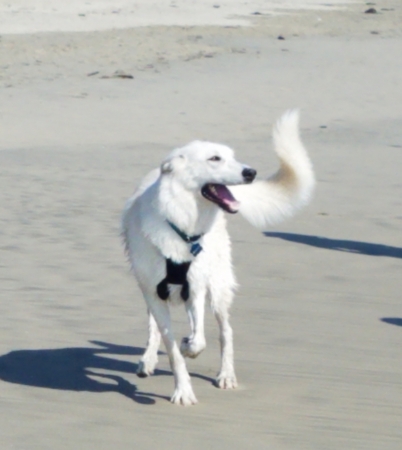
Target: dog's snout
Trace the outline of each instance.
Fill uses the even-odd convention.
[[[256,170],[255,170],[251,168],[244,168],[242,172],[242,175],[245,181],[251,183],[255,178],[257,173]]]

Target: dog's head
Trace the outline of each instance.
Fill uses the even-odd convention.
[[[195,141],[184,147],[174,150],[162,164],[161,169],[162,176],[171,176],[182,184],[185,189],[190,190],[202,195],[206,199],[214,203],[227,212],[234,213],[238,211],[239,204],[226,186],[250,183],[254,180],[257,171],[235,160],[233,150],[224,145],[200,141]]]

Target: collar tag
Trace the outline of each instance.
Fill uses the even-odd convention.
[[[168,220],[167,221],[167,222],[172,229],[177,233],[182,240],[188,244],[191,244],[190,251],[191,254],[195,257],[203,250],[202,246],[197,242],[203,235],[200,235],[190,236],[186,234],[182,231],[174,224]]]
[[[194,243],[191,245],[190,252],[191,254],[196,257],[203,249],[201,245],[198,243]]]

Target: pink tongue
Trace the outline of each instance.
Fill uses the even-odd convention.
[[[223,202],[233,211],[237,211],[239,208],[240,204],[241,203],[235,200],[230,200],[224,199]]]
[[[226,205],[233,211],[237,211],[239,207],[240,203],[235,199],[227,187],[223,185],[214,185],[216,192],[221,200]]]
[[[230,204],[230,202],[236,202],[235,198],[233,196],[226,186],[218,184],[214,185],[216,192],[220,199],[226,204]]]

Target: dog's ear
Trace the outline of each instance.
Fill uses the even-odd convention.
[[[168,160],[164,162],[163,162],[161,166],[161,172],[162,174],[166,174],[171,172],[173,171],[173,167],[172,160]]]
[[[183,167],[184,167],[186,160],[184,156],[185,155],[178,155],[169,158],[162,163],[161,168],[161,173],[163,174],[167,174],[172,172]]]

